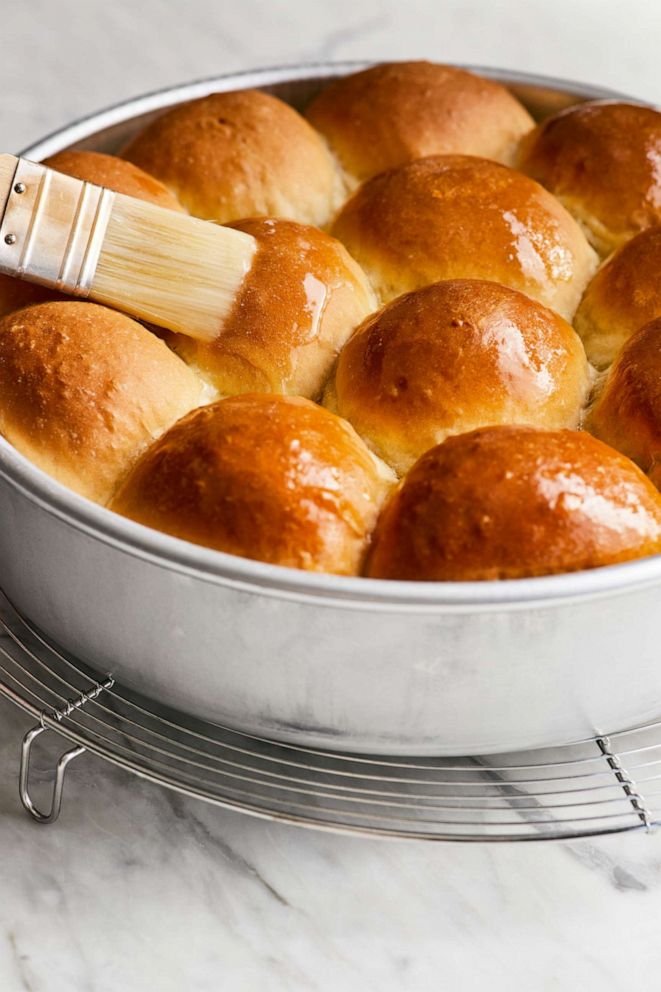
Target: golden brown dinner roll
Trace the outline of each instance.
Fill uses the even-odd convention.
[[[626,343],[610,370],[604,386],[590,414],[588,426],[594,434],[635,461],[644,471],[658,474],[661,455],[661,319],[656,319],[637,331]]]
[[[324,141],[294,109],[275,97],[255,90],[217,93],[171,109],[138,134],[122,154],[165,183],[194,216],[223,222],[255,215],[269,215],[288,218],[319,225],[326,223],[342,198],[342,184],[338,170]]]
[[[451,438],[422,456],[393,495],[381,516],[374,537],[366,574],[376,578],[451,581],[505,579],[577,571],[661,552],[661,496],[640,470],[629,459],[584,432],[542,430],[529,427],[501,426],[485,428]]]
[[[641,230],[661,223],[661,113],[649,107],[612,101],[587,103],[571,107],[545,120],[521,144],[518,167],[551,190],[580,222],[598,251],[604,256]]]
[[[351,422],[370,447],[401,474],[425,451],[452,435],[490,424],[515,423],[549,427],[576,427],[590,387],[589,367],[579,337],[560,316],[521,293],[489,281],[455,280],[438,283],[402,296],[365,321],[345,345],[325,397],[326,404]]]
[[[604,263],[588,286],[575,316],[574,325],[582,339],[589,358],[596,367],[603,368],[610,364],[625,342],[634,332],[653,319],[661,315],[661,227],[654,227],[642,232],[621,247]]]
[[[348,423],[303,398],[248,394],[227,399],[195,411],[175,425],[142,456],[120,489],[111,506],[116,511],[146,525],[184,539],[236,555],[310,571],[354,574],[358,571],[382,501],[392,481],[389,471],[374,458]]]
[[[314,227],[280,219],[250,219],[230,225],[253,236],[258,242],[258,252],[233,310],[214,341],[209,343],[178,335],[173,346],[183,358],[194,365],[224,395],[258,391],[295,394],[313,398],[318,397],[339,349],[362,319],[377,306],[367,278],[340,242]]]
[[[22,453],[54,478],[90,499],[105,503],[138,454],[175,420],[204,401],[204,387],[198,377],[158,339],[139,324],[124,315],[94,304],[69,301],[45,303],[16,312],[0,319],[0,433]]]
[[[339,214],[332,233],[341,240],[369,275],[383,301],[442,279],[465,278],[489,279],[518,289],[570,319],[596,266],[596,256],[576,223],[552,195],[527,177],[495,162],[469,156],[438,156],[425,158],[376,176],[361,187]]]
[[[114,156],[88,151],[64,151],[45,159],[44,164],[64,174],[173,210],[183,209],[172,193],[159,182],[137,167],[128,162]],[[68,298],[50,289],[0,274],[0,317],[29,305],[54,300],[63,300]]]
[[[356,180],[363,181],[382,171],[428,155],[458,153],[482,156],[511,164],[518,140],[535,125],[529,114],[504,86],[455,67],[418,61],[382,64],[336,80],[326,87],[307,109],[307,117],[326,138],[348,174]]]

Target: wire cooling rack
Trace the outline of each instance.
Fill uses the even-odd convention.
[[[260,816],[311,827],[398,837],[471,841],[493,841],[573,838],[638,829],[652,831],[661,821],[661,723],[567,746],[505,755],[452,758],[361,756],[283,744],[198,720],[140,696],[114,681],[111,674],[102,679],[85,664],[51,644],[0,595],[0,691],[38,720],[23,740],[20,757],[20,795],[26,809],[38,822],[53,823],[60,811],[66,765],[87,750],[147,779],[193,797]],[[52,805],[46,812],[37,808],[30,797],[30,755],[35,739],[46,730],[53,730],[70,743],[54,770]]]

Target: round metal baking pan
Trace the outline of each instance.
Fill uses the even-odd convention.
[[[59,642],[102,668],[119,665],[126,684],[209,719],[220,719],[239,728],[317,744],[338,743],[349,749],[397,752],[472,753],[556,743],[646,720],[661,712],[661,674],[657,673],[658,624],[654,607],[661,581],[660,557],[571,575],[486,583],[399,583],[303,573],[225,555],[183,542],[132,523],[81,498],[51,480],[0,439],[0,553],[5,564],[4,585],[14,603]],[[68,146],[114,151],[137,129],[168,106],[214,91],[258,85],[301,107],[327,79],[357,69],[363,62],[270,69],[206,80],[132,100],[64,128],[25,151],[36,160]],[[476,70],[507,83],[538,117],[582,99],[618,96],[603,89],[491,69]],[[635,678],[621,677],[625,660]]]

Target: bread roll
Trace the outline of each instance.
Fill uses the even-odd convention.
[[[64,151],[45,159],[44,164],[57,171],[81,180],[88,182],[174,210],[183,209],[172,193],[159,182],[132,164],[114,156],[88,151]],[[30,305],[55,300],[64,300],[68,298],[50,289],[0,274],[0,317]]]
[[[586,103],[571,107],[547,119],[522,142],[517,164],[520,168],[554,193],[583,226],[593,244],[602,255],[607,254],[640,231],[661,222],[661,113],[645,106],[610,101]]]
[[[175,425],[141,457],[116,496],[111,508],[136,521],[191,542],[249,558],[310,571],[355,574],[359,569],[382,501],[392,481],[389,471],[378,463],[347,423],[305,399],[246,393],[197,410]]]
[[[661,455],[661,319],[656,319],[637,331],[626,343],[610,370],[603,389],[591,412],[588,423],[589,429],[597,436],[635,461],[644,471],[652,473],[658,478]]]
[[[627,458],[584,432],[543,430],[527,427],[502,426],[486,428],[451,438],[422,456],[401,484],[380,516],[366,573],[376,578],[442,581],[509,579],[588,569],[661,552],[661,497],[643,473]]]
[[[455,67],[419,61],[383,64],[334,80],[309,106],[306,114],[311,123],[325,136],[348,175],[355,181],[363,181],[384,170],[430,155],[458,153],[482,156],[511,164],[519,139],[534,126],[534,121],[523,107],[503,85]]]
[[[255,215],[284,217],[318,225],[326,224],[342,198],[342,184],[337,167],[323,140],[295,110],[275,97],[255,90],[218,93],[173,108],[158,118],[137,136],[123,152],[124,156],[158,178],[171,189],[194,216],[223,223]]]
[[[13,313],[0,320],[0,433],[29,459],[54,478],[90,499],[105,503],[142,449],[186,412],[204,402],[203,383],[163,343],[132,319],[96,304],[76,302],[50,302]]]
[[[475,280],[456,280],[439,283],[400,297],[364,322],[345,345],[325,397],[325,404],[350,421],[371,448],[401,474],[425,451],[452,435],[490,424],[517,423],[553,428],[576,427],[590,387],[589,367],[579,337],[561,317],[521,293],[495,283]]]
[[[621,348],[634,332],[661,314],[661,228],[651,228],[642,232],[618,249],[601,267],[588,286],[575,316],[574,326],[582,339],[590,361],[598,368],[605,368],[611,363]]]
[[[518,289],[571,320],[586,284],[596,268],[597,259],[577,224],[553,196],[529,178],[497,163],[469,156],[439,156],[425,158],[376,176],[360,188],[340,213],[331,232],[342,241],[365,270],[384,303],[398,295],[444,279],[465,278],[487,279]]]
[[[173,345],[184,360],[193,364],[224,395],[258,391],[301,395],[310,398],[318,397],[340,348],[361,320],[377,306],[373,294],[365,276],[341,243],[314,227],[280,219],[252,219],[231,224],[257,239],[259,250],[232,312],[214,342],[204,343],[178,334]]]

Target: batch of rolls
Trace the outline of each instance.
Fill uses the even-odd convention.
[[[618,102],[580,103],[538,123],[505,87],[457,68],[413,61],[379,66],[330,82],[301,114],[270,94],[254,91],[219,93],[173,108],[151,121],[117,157],[84,151],[61,152],[48,162],[59,171],[253,234],[260,249],[233,311],[210,344],[143,325],[115,311],[0,276],[0,431],[22,454],[75,491],[149,527],[231,554],[310,571],[409,580],[486,580],[577,571],[661,552],[661,117],[653,108]]]

